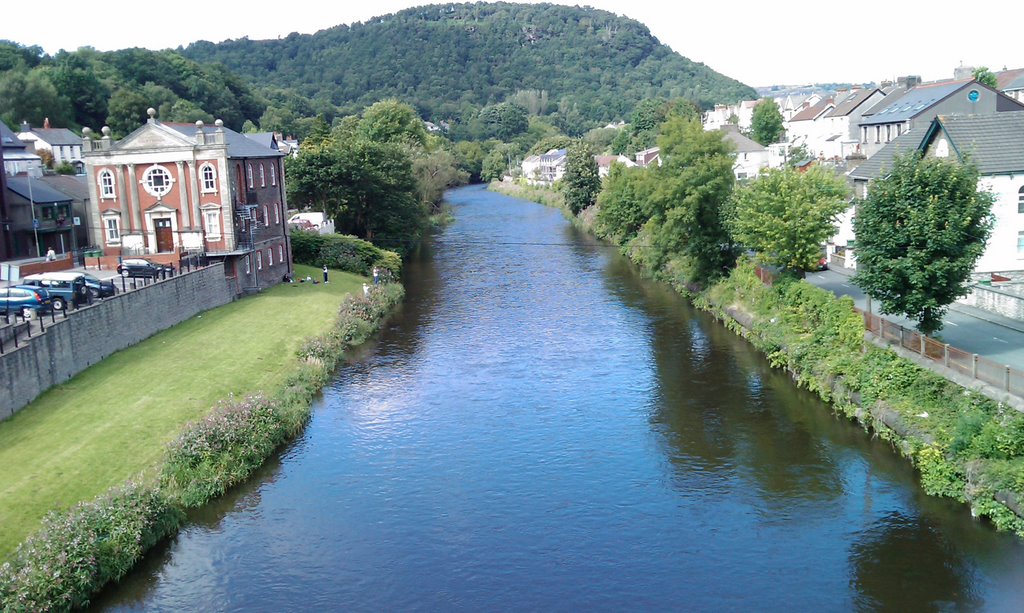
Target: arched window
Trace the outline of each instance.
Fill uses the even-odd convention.
[[[264,166],[263,164],[260,164],[259,169],[260,183],[261,187],[266,187],[265,171]]]
[[[268,266],[273,266],[273,251],[272,247],[267,249],[268,257]]]
[[[99,181],[101,192],[101,198],[115,198],[115,191],[114,176],[112,172],[108,170],[102,170],[99,174]]]
[[[246,172],[248,187],[253,189],[254,185],[253,169],[251,163],[246,165]]]
[[[249,256],[245,256],[244,260],[245,266],[245,270],[246,274],[250,274],[251,272],[250,261],[250,257]]]
[[[201,177],[202,191],[205,192],[216,192],[216,170],[212,164],[207,163],[202,165],[200,172]]]
[[[262,251],[256,251],[256,264],[257,270],[262,270],[263,266],[262,253]]]
[[[1024,185],[1018,190],[1018,213],[1024,213]]]
[[[276,162],[270,164],[270,169],[271,185],[276,187]]]

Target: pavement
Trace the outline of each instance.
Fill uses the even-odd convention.
[[[934,335],[935,339],[967,352],[973,353],[1019,370],[1024,370],[1024,322],[1008,318],[963,304],[953,303],[943,320],[943,329]],[[850,296],[858,308],[878,314],[909,329],[915,328],[916,322],[901,316],[881,314],[878,301],[873,301],[869,310],[867,297],[851,280],[852,271],[836,269],[810,273],[806,275],[806,281],[840,296]]]

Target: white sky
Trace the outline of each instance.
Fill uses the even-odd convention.
[[[681,54],[750,85],[877,81],[907,74],[921,75],[925,81],[950,77],[960,63],[994,69],[1024,67],[1024,46],[1020,42],[1020,10],[1012,0],[978,0],[954,5],[940,0],[861,0],[854,2],[766,2],[762,0],[734,0],[730,2],[673,0],[589,0],[589,6],[623,14],[644,23],[659,40]],[[186,0],[166,2],[52,0],[38,6],[36,15],[26,8],[8,12],[0,22],[0,38],[42,47],[47,53],[89,45],[103,51],[139,46],[154,49],[173,48],[199,40],[219,41],[246,36],[252,39],[279,38],[292,32],[311,33],[345,23],[349,24],[431,2],[404,0],[301,0],[253,1],[245,3]]]

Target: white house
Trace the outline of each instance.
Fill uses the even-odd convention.
[[[723,139],[733,144],[735,160],[733,167],[734,174],[737,180],[756,178],[764,168],[769,166],[769,152],[765,147],[740,133],[738,127],[733,125],[726,125],[721,129]]]
[[[521,164],[522,175],[528,183],[532,184],[538,181],[540,177],[540,166],[541,164],[540,155],[533,155],[525,158]]]
[[[788,122],[783,122],[790,142],[795,146],[805,145],[813,157],[824,156],[825,142],[833,135],[826,115],[836,107],[833,98],[827,98],[804,108],[792,117]]]
[[[647,167],[652,165],[659,166],[661,165],[660,154],[660,147],[654,147],[652,148],[641,151],[635,153],[635,157],[636,165],[642,167]]]
[[[870,189],[869,181],[886,175],[896,154],[916,150],[930,156],[960,160],[968,157],[980,171],[979,187],[997,196],[992,210],[995,224],[983,255],[975,269],[976,273],[1003,273],[1024,270],[1024,113],[1004,112],[984,115],[941,115],[935,118],[927,128],[903,134],[850,173],[858,197],[864,197]],[[846,214],[847,225],[832,241],[839,246],[848,245],[854,237],[848,222],[853,210]]]
[[[35,151],[48,150],[52,156],[55,167],[64,163],[72,165],[78,174],[84,174],[84,159],[82,153],[82,139],[67,128],[51,128],[47,117],[42,128],[33,128],[26,122],[21,123],[21,130],[17,135],[18,139],[33,146]]]
[[[610,172],[612,164],[617,163],[621,164],[626,167],[636,167],[637,165],[633,160],[623,155],[618,155],[616,156],[594,156],[598,167],[599,177],[603,178],[608,176]]]

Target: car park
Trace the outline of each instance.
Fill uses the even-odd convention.
[[[0,289],[0,312],[5,314],[20,313],[26,318],[50,312],[53,308],[53,301],[48,291],[41,287],[33,286],[16,285]]]
[[[88,300],[89,292],[83,273],[77,272],[51,272],[28,275],[22,281],[22,285],[28,287],[40,287],[47,290],[52,300],[53,310],[64,311],[69,305],[76,306]]]
[[[174,271],[173,267],[152,262],[142,258],[131,258],[129,259],[124,259],[117,267],[118,274],[124,277],[140,277],[156,279],[165,276],[171,275]]]

